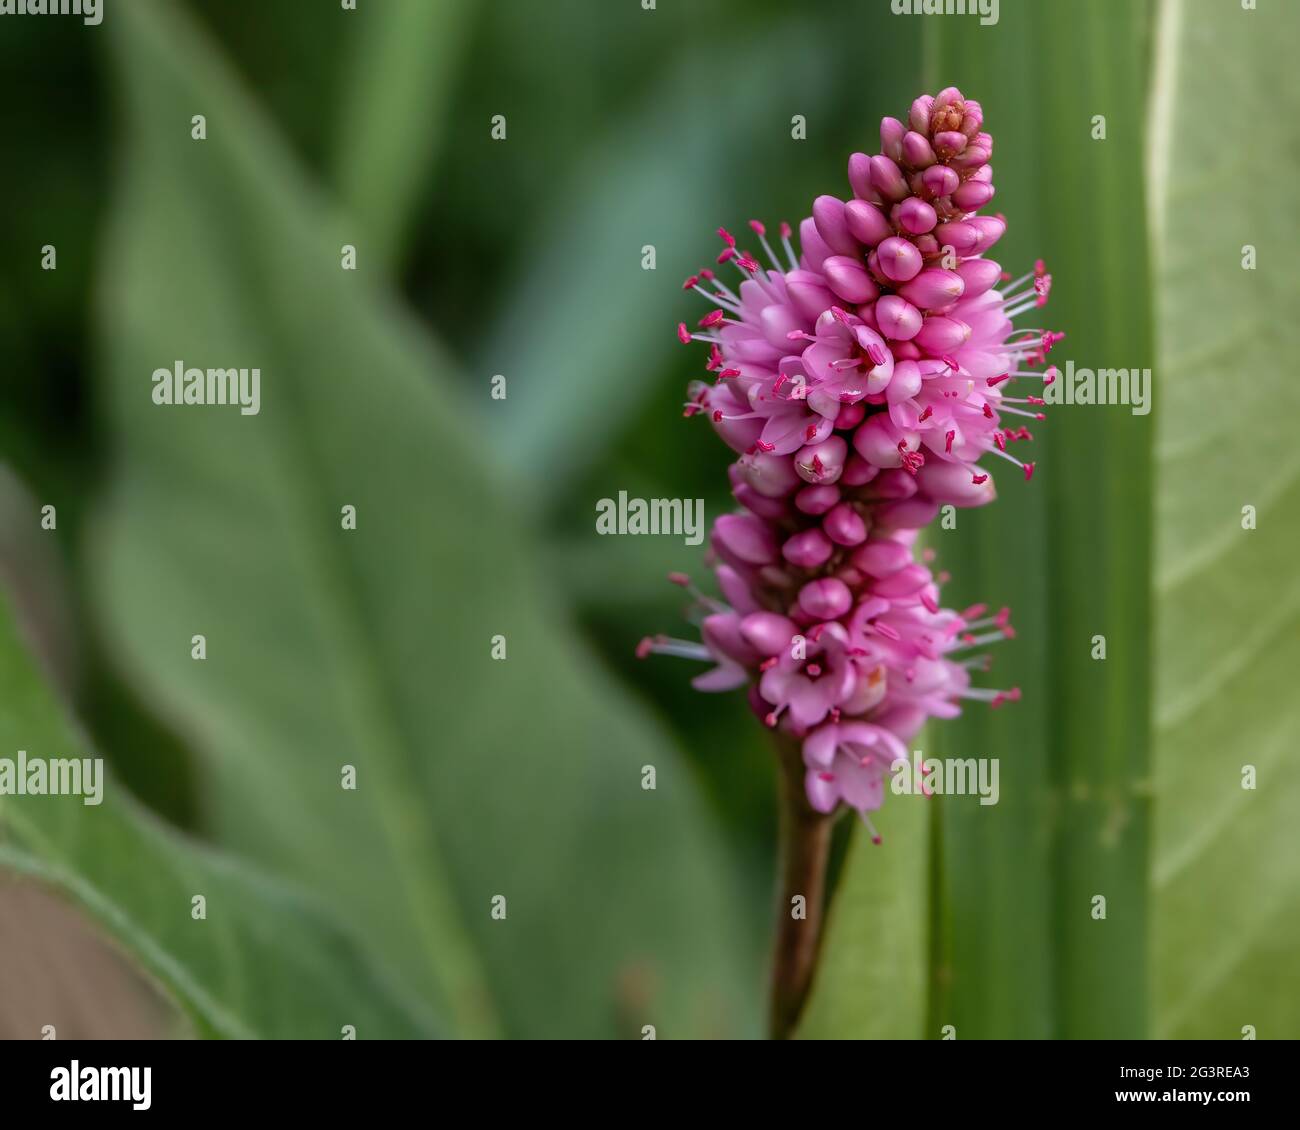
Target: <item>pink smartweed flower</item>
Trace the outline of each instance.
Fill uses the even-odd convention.
[[[988,667],[979,647],[1013,635],[1006,610],[989,617],[981,606],[960,613],[940,607],[940,581],[914,553],[915,536],[946,505],[981,506],[995,498],[993,475],[979,463],[986,456],[1009,462],[1030,478],[1035,466],[1008,451],[1008,444],[1033,438],[1023,420],[1040,420],[1043,397],[1010,391],[1052,382],[1054,369],[1041,367],[1060,335],[1015,321],[1045,303],[1052,282],[1042,263],[1014,282],[986,254],[1006,231],[1003,217],[978,214],[995,196],[990,161],[993,145],[978,104],[952,88],[915,100],[905,120],[882,120],[880,153],[849,157],[849,198],[820,195],[795,234],[784,222],[775,241],[757,220],[750,225],[767,265],[723,229],[719,269],[739,272],[734,288],[707,268],[684,283],[714,306],[694,330],[678,325],[680,340],[707,342],[709,381],[693,382],[685,414],[705,416],[738,457],[731,469],[732,490],[742,509],[714,521],[709,554],[725,599],[712,599],[693,589],[702,643],[650,637],[640,653],[669,652],[714,663],[694,684],[704,691],[749,686],[751,706],[764,723],[802,741],[809,803],[820,812],[844,802],[864,815],[881,804],[883,775],[927,719],[955,716],[961,699],[1001,705],[1020,693],[973,687],[970,675]]]

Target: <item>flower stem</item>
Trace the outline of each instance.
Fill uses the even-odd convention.
[[[804,782],[804,767],[798,742],[778,735],[779,868],[771,990],[770,1036],[775,1040],[792,1037],[811,987],[820,947],[827,864],[831,838],[832,816],[815,811],[808,802]],[[802,896],[802,904],[795,904],[795,896]]]

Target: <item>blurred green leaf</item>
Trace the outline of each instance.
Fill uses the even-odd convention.
[[[1300,506],[1300,464],[1293,445],[1300,390],[1285,363],[1300,345],[1295,313],[1300,297],[1296,271],[1300,226],[1293,208],[1278,206],[1277,188],[1300,174],[1300,95],[1294,81],[1294,45],[1300,35],[1300,8],[1263,4],[1256,12],[1203,0],[1162,4],[1157,57],[1160,91],[1154,107],[1151,194],[1158,270],[1159,418],[1157,517],[1156,822],[1152,954],[1155,1034],[1172,1038],[1238,1038],[1252,1024],[1260,1038],[1300,1038],[1300,978],[1293,956],[1300,929],[1300,872],[1294,829],[1300,802],[1300,764],[1292,754],[1300,725],[1300,700],[1292,688],[1300,660],[1300,541],[1295,516]],[[1246,244],[1258,251],[1257,269],[1242,269]],[[1257,529],[1243,529],[1245,506],[1257,511]],[[1258,774],[1254,791],[1242,787],[1247,764]],[[1213,145],[1188,144],[1192,137],[1213,138]]]
[[[384,4],[362,5],[352,17],[360,22],[359,39],[343,97],[335,160],[337,185],[344,204],[362,227],[355,239],[361,259],[371,257],[390,268],[395,267],[411,217],[435,156],[442,134],[447,100],[471,22],[471,7],[466,0],[386,0]]]
[[[746,74],[769,76],[760,83],[710,83],[702,100],[701,78],[716,66],[716,45],[708,41],[678,59],[642,108],[607,127],[607,136],[572,178],[572,188],[540,234],[483,350],[481,370],[506,375],[511,384],[505,408],[502,454],[527,488],[544,501],[562,491],[612,443],[664,372],[663,342],[673,342],[676,322],[701,316],[693,296],[682,294],[678,283],[722,247],[713,234],[723,221],[739,228],[746,203],[736,187],[759,180],[753,153],[769,151],[754,138],[782,137],[782,159],[794,166],[806,151],[806,143],[790,139],[791,115],[796,111],[820,125],[827,92],[825,50],[807,27],[785,26],[761,39],[727,46],[728,65]],[[643,247],[655,247],[656,269],[642,270]]]
[[[180,836],[143,811],[111,776],[103,782],[102,803],[87,806],[81,797],[0,796],[0,867],[31,877],[70,898],[107,930],[134,960],[172,995],[201,1035],[236,1038],[340,1038],[343,1026],[354,1025],[359,1036],[413,1037],[434,1035],[433,1023],[404,1004],[376,976],[358,945],[327,913],[295,891]],[[8,600],[0,596],[0,742],[6,759],[25,749],[29,759],[86,758],[97,756],[84,733],[67,719],[28,658],[16,632]],[[191,919],[191,898],[205,896],[207,919]]]
[[[1141,1036],[1145,1011],[1146,812],[1142,794],[1147,758],[1150,417],[1132,417],[1126,407],[1059,406],[1034,428],[1037,474],[1028,485],[1013,471],[998,474],[1000,497],[991,507],[960,513],[956,531],[930,531],[939,566],[954,574],[944,602],[959,608],[978,601],[1014,606],[1017,639],[997,647],[990,683],[1021,686],[1024,700],[996,714],[973,707],[958,721],[929,727],[923,753],[940,757],[997,757],[1000,762],[1000,803],[981,807],[971,797],[936,798],[930,875],[928,1037],[952,1024],[959,1038]],[[1014,275],[1043,256],[1056,280],[1044,324],[1069,334],[1051,360],[1089,367],[1146,367],[1151,363],[1140,203],[1146,7],[1119,0],[1064,7],[1006,1],[995,26],[960,19],[926,21],[927,90],[955,85],[982,104],[996,147],[997,210],[1006,212],[1010,230],[993,254]],[[869,943],[895,948],[871,931],[871,908],[850,911],[852,891],[891,849],[888,840],[876,853],[860,848],[846,870],[836,918],[862,917],[860,929],[832,924],[832,954],[838,928],[856,929],[859,947],[840,983],[821,985],[823,995],[864,996],[858,1012],[913,1015],[896,986],[861,973],[874,956]],[[903,113],[919,89],[900,89],[872,115]],[[1034,99],[1006,77],[1023,70],[1034,59]],[[1109,900],[1106,921],[1091,920],[1091,898],[1099,893]],[[1093,634],[1107,636],[1108,660],[1090,659]],[[1107,116],[1108,140],[1091,140],[1092,115]],[[921,884],[915,868],[907,873],[915,901]]]
[[[1021,683],[1026,699],[995,718],[976,712],[937,739],[967,755],[1000,757],[1002,799],[992,808],[959,797],[945,802],[943,925],[950,963],[936,979],[935,1022],[955,1024],[959,1037],[1129,1038],[1144,1036],[1146,1015],[1147,767],[1149,752],[1150,416],[1134,416],[1127,406],[1058,405],[1033,430],[1037,474],[1029,486],[1002,473],[1000,501],[960,521],[974,541],[942,546],[944,563],[963,579],[956,605],[977,597],[1014,606],[1017,637],[999,648],[991,680]],[[1141,204],[1149,12],[1145,4],[1102,0],[1074,6],[1003,3],[998,24],[984,29],[967,21],[932,21],[941,38],[935,86],[955,84],[982,102],[996,146],[997,205],[1010,219],[1010,234],[994,255],[1015,275],[1044,257],[1056,283],[1041,317],[1020,320],[1067,333],[1050,358],[1060,367],[1143,369],[1152,365],[1148,280]],[[1035,98],[1025,100],[1005,77],[1033,60]],[[1106,919],[1092,919],[1093,898],[1107,899]],[[1091,657],[1097,635],[1106,637],[1106,660]],[[1105,139],[1092,137],[1096,116],[1105,117]]]
[[[355,923],[420,1001],[446,1002],[462,1034],[637,1036],[648,1022],[664,1036],[755,1031],[752,948],[736,933],[729,874],[692,782],[670,743],[582,652],[534,562],[520,514],[502,501],[485,451],[501,441],[493,423],[471,423],[426,340],[361,278],[339,270],[340,229],[204,41],[175,9],[144,1],[120,12],[113,32],[130,127],[125,184],[106,255],[102,314],[108,372],[103,396],[120,454],[91,559],[106,637],[121,642],[123,664],[207,759],[212,826],[221,840],[308,883]],[[150,403],[150,373],[179,359],[196,366],[260,366],[262,412],[245,418],[232,408],[163,408]],[[208,115],[209,141],[190,141],[189,114],[197,105]],[[208,660],[189,660],[192,634],[207,635]],[[340,530],[342,505],[357,507],[358,529]],[[340,789],[342,766],[357,766],[357,791]],[[494,635],[506,636],[509,659],[490,658]],[[644,765],[656,766],[657,790],[641,789]],[[507,896],[507,919],[490,917],[496,895]]]

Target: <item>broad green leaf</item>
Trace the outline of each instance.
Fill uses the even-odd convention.
[[[1296,268],[1300,230],[1294,210],[1281,204],[1278,189],[1300,173],[1300,97],[1294,81],[1294,45],[1300,35],[1300,8],[1274,4],[1252,10],[1200,0],[1178,0],[1161,5],[1150,181],[1156,239],[1159,363],[1156,537],[1156,816],[1152,955],[1155,1035],[1185,1038],[1240,1038],[1247,1024],[1262,1038],[1300,1038],[1300,977],[1293,959],[1300,922],[1300,874],[1295,835],[1300,779],[1294,748],[1300,729],[1300,701],[1292,686],[1300,661],[1300,580],[1297,576],[1300,463],[1293,444],[1300,392],[1287,364],[1300,342],[1295,313],[1300,297]],[[1255,769],[1255,789],[1243,788],[1245,766]],[[1244,269],[1248,244],[1258,257],[1255,269]],[[1254,528],[1247,529],[1246,506],[1254,509]]]
[[[471,21],[471,5],[465,0],[385,0],[382,4],[362,5],[348,17],[357,24],[357,43],[343,95],[335,161],[340,196],[361,228],[354,240],[360,255],[396,267],[402,240],[441,139],[447,99]]]
[[[103,258],[104,405],[120,457],[94,538],[91,566],[106,638],[120,641],[124,667],[205,758],[215,836],[310,886],[356,926],[418,1001],[443,1002],[461,1034],[634,1036],[653,1023],[661,1036],[753,1031],[746,946],[734,934],[729,875],[683,763],[662,734],[585,655],[534,564],[524,522],[491,477],[494,422],[476,417],[452,393],[445,363],[384,295],[338,265],[342,230],[200,36],[176,9],[145,1],[121,10],[113,34],[129,129],[118,215]],[[151,372],[182,359],[186,365],[261,368],[261,413],[245,417],[232,407],[161,407],[150,402]],[[190,141],[189,113],[197,105],[208,115],[208,141]],[[206,635],[207,659],[190,659],[192,635]],[[342,506],[356,506],[357,529],[341,529]],[[655,766],[658,788],[642,789],[642,767]],[[356,790],[340,787],[347,765],[356,767]],[[493,637],[504,637],[507,659],[492,659]],[[505,898],[505,919],[491,916],[498,895]]]
[[[933,529],[928,536],[939,566],[953,575],[944,600],[957,608],[978,601],[1011,606],[1018,637],[994,647],[994,666],[982,682],[1022,688],[1023,700],[996,713],[972,704],[959,722],[934,724],[916,744],[926,756],[999,758],[999,804],[981,807],[973,797],[936,799],[931,813],[943,823],[928,839],[940,857],[930,865],[929,988],[924,1034],[935,1038],[949,1024],[960,1038],[1140,1036],[1145,1008],[1145,779],[1147,750],[1149,471],[1152,417],[1133,417],[1125,406],[1061,406],[1032,428],[1037,473],[1027,485],[1013,468],[993,466],[1001,497],[989,507],[959,512],[956,531]],[[1043,316],[1019,320],[1068,332],[1051,359],[1087,367],[1145,367],[1151,365],[1141,199],[1145,5],[1119,0],[1072,6],[1004,1],[996,25],[958,18],[926,20],[926,90],[955,85],[982,103],[995,148],[996,209],[1008,218],[1009,231],[992,255],[1016,276],[1043,256],[1056,282]],[[858,1012],[908,1007],[851,972],[824,994],[870,994]],[[859,851],[845,875],[836,917],[849,917],[856,869],[878,867],[879,851]],[[871,111],[899,115],[924,87],[915,79]],[[1091,898],[1099,893],[1109,900],[1106,920],[1091,919]],[[1091,660],[1092,636],[1107,636],[1107,661]],[[1091,139],[1093,115],[1107,118],[1107,140]],[[863,906],[862,939],[870,938],[871,909]],[[857,969],[871,957],[863,947]]]
[[[88,805],[78,796],[0,796],[0,868],[26,876],[66,896],[96,921],[136,963],[173,997],[199,1033],[206,1036],[339,1039],[349,1024],[359,1037],[416,1037],[436,1034],[434,1023],[395,995],[376,975],[360,945],[326,911],[294,889],[181,836],[145,812],[110,775],[103,783],[101,803]],[[28,657],[16,631],[8,600],[0,595],[0,756],[15,761],[20,748],[31,759],[96,758],[85,732],[67,718]],[[200,894],[206,899],[206,919],[192,919],[192,898]]]
[[[952,799],[945,809],[946,924],[952,964],[934,1009],[964,1037],[1137,1037],[1145,1033],[1145,1002],[1149,618],[1150,464],[1153,416],[1133,415],[1128,405],[1058,405],[1033,430],[1034,482],[1017,482],[1012,468],[998,476],[1002,497],[992,506],[958,520],[974,541],[936,542],[945,565],[961,578],[960,596],[1012,605],[1018,637],[999,646],[990,679],[1020,684],[1026,698],[995,717],[977,712],[934,740],[965,756],[999,757],[1002,798],[996,807]],[[936,87],[954,83],[982,102],[996,145],[997,204],[1011,228],[993,255],[1016,275],[1042,256],[1055,279],[1049,305],[1018,321],[1066,332],[1050,359],[1060,367],[1141,369],[1152,366],[1141,183],[1148,37],[1146,4],[1105,0],[1085,5],[1003,4],[996,26],[934,20],[941,37]],[[1005,76],[1018,72],[1033,86],[1032,99]],[[1094,897],[1106,898],[1106,918],[1092,918]],[[1095,636],[1106,639],[1106,659],[1093,659]],[[1102,117],[1106,136],[1093,138]]]

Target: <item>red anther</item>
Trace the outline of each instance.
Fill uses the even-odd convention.
[[[718,375],[718,379],[728,379],[736,377],[740,375],[740,370],[733,368],[728,368],[721,371]]]
[[[756,442],[756,447],[761,451],[765,453],[769,453],[773,451],[776,445],[758,439]]]
[[[779,231],[781,238],[785,239],[790,237],[792,234],[792,227],[788,222],[782,221],[780,224]]]
[[[737,260],[738,265],[743,269],[751,273],[757,273],[760,269],[759,264],[747,253],[743,253]]]
[[[682,289],[687,290],[698,286],[699,282],[699,275],[691,275],[682,283]]]
[[[690,579],[687,574],[675,571],[668,574],[668,580],[672,583],[681,587],[688,587],[690,584]]]
[[[812,678],[818,678],[822,673],[820,665],[813,663],[807,665],[805,668],[806,673]]]
[[[918,418],[918,423],[923,422],[933,414],[933,410],[932,406],[927,406],[923,413]]]
[[[729,247],[725,249],[717,256],[716,261],[719,264],[725,263],[734,257],[736,253],[734,249]]]
[[[635,652],[636,658],[643,660],[652,653],[654,645],[654,641],[652,637],[646,636],[638,644]]]
[[[986,385],[990,387],[994,387],[998,384],[1008,379],[1010,375],[1008,372],[1003,374],[986,380]]]
[[[774,712],[770,712],[764,717],[764,724],[770,728],[775,728],[778,721],[777,714]]]
[[[719,309],[711,311],[702,318],[698,323],[701,328],[711,328],[718,325],[724,321],[725,315],[724,311]]]
[[[717,230],[718,236],[727,244],[730,249],[736,247],[736,239],[724,228],[720,226]]]
[[[1032,462],[1028,462],[1024,464],[1025,481],[1029,481],[1032,478],[1036,464]]]
[[[712,415],[712,419],[714,423],[720,423],[724,418],[723,414],[721,410],[715,410]]]
[[[945,449],[946,453],[951,453],[953,444],[955,437],[955,430],[951,430],[946,433],[946,440]]]
[[[765,225],[761,222],[757,220],[750,220],[749,225],[756,234],[761,237],[765,235],[766,231]]]
[[[834,774],[828,771],[822,771],[818,773],[818,778],[823,781],[829,782],[833,782],[835,778]]]
[[[994,441],[999,450],[1004,451],[1006,450],[1006,440],[1004,434],[1000,431],[995,431],[993,434]]]
[[[679,340],[684,344],[689,344],[691,340],[691,334],[685,323],[679,323],[677,327],[677,335]]]
[[[987,482],[989,476],[986,474],[980,474],[978,475],[973,475],[971,480],[973,485],[982,485],[986,480]]]
[[[765,672],[778,664],[778,657],[773,656],[764,660],[759,666],[759,672]]]
[[[712,281],[715,277],[714,272],[710,269],[706,268],[702,268],[699,274],[700,278],[707,281]]]
[[[989,404],[986,402],[983,406],[983,415],[987,418],[991,419],[994,418],[994,414]]]
[[[840,306],[832,305],[830,308],[834,318],[843,324],[847,325],[849,316]]]

